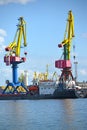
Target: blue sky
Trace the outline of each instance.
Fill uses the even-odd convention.
[[[87,7],[87,1],[85,0],[33,0],[14,0],[16,1],[10,0],[0,0],[0,52],[0,57],[1,55],[0,62],[0,75],[2,75],[0,79],[0,85],[4,85],[6,79],[12,80],[11,65],[10,67],[6,66],[3,60],[5,53],[4,48],[9,45],[9,43],[13,41],[15,33],[17,28],[16,26],[18,22],[18,17],[23,16],[27,24],[27,42],[28,44],[26,50],[28,52],[27,59],[26,63],[20,64],[19,67],[19,73],[23,71],[24,70],[28,70],[29,74],[29,81],[33,80],[32,79],[32,76],[34,71],[41,72],[45,72],[46,68],[46,65],[49,64],[49,73],[51,74],[55,71],[60,75],[61,71],[56,68],[55,67],[55,60],[56,60],[60,58],[62,53],[62,49],[58,48],[58,44],[63,40],[66,26],[66,22],[68,15],[68,10],[72,10],[74,16],[75,24],[75,37],[72,42],[72,44],[76,46],[75,51],[77,57],[78,65],[78,80],[81,81],[87,81],[87,14],[87,10],[86,5]],[[74,63],[72,56],[73,51],[72,49],[71,55],[73,74],[74,75],[74,68],[73,61]],[[22,52],[25,50],[21,50]]]

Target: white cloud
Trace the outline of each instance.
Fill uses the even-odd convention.
[[[83,38],[87,38],[87,33],[83,33],[82,36]]]
[[[3,52],[6,46],[5,45],[1,45],[0,50],[0,52]]]
[[[4,37],[0,36],[0,46],[1,44],[2,43],[4,42]]]
[[[0,0],[0,5],[8,4],[11,3],[15,3],[26,4],[26,3],[36,1],[34,0]]]
[[[87,70],[83,69],[79,71],[81,75],[86,76],[87,74]]]
[[[4,43],[5,41],[5,37],[7,34],[5,30],[1,29],[0,30],[0,52],[3,52],[5,47]]]
[[[3,36],[7,36],[7,34],[5,30],[1,29],[0,30],[0,35]]]
[[[3,63],[2,62],[1,60],[0,62],[3,64],[0,66],[1,68],[0,75],[4,74],[3,75],[2,77],[1,75],[0,82],[1,84],[0,85],[6,85],[5,82],[7,80],[9,80],[11,83],[12,79],[12,73],[11,66],[7,67],[9,66],[7,66]]]

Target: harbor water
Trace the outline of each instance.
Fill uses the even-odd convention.
[[[58,100],[60,99],[52,100],[18,100],[2,101],[1,99],[0,104],[0,130],[87,130],[87,98],[83,98],[79,99],[66,99]]]

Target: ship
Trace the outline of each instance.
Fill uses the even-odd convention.
[[[56,84],[54,81],[48,80],[50,81],[40,81],[39,85],[33,85],[33,84],[28,86],[28,92],[26,93],[27,92],[15,93],[17,92],[13,93],[3,93],[5,94],[1,93],[0,96],[0,100],[34,100],[49,99],[69,99],[73,98],[71,99],[80,98],[86,98],[87,96],[87,91],[86,89],[86,94],[83,93],[81,89],[74,88],[60,88],[61,83],[60,85],[60,83]],[[64,87],[64,84],[62,84],[63,86]]]
[[[6,87],[0,87],[0,100],[33,100],[50,99],[68,99],[73,98],[71,99],[80,98],[87,98],[87,88],[82,89],[84,88],[79,84],[78,84],[73,80],[66,81],[60,80],[60,76],[55,71],[51,76],[50,78],[49,74],[50,75],[48,71],[48,65],[46,65],[46,71],[47,72],[41,73],[34,72],[33,77],[32,84],[30,85],[28,85],[28,71],[24,71],[24,76],[22,72],[19,78],[25,85],[25,86],[27,90],[27,93],[23,87],[19,86],[21,87],[17,88],[17,91],[13,92],[14,89],[10,86],[6,91],[4,94],[3,91],[4,91]]]
[[[81,87],[77,86],[75,82],[76,81],[70,80],[65,80],[67,81],[60,80],[60,76],[58,75],[56,71],[50,76],[48,75],[50,75],[48,69],[48,65],[46,65],[46,71],[44,73],[40,73],[34,72],[33,76],[32,83],[31,85],[28,85],[28,71],[24,71],[24,75],[22,72],[19,78],[19,82],[23,82],[24,86],[25,86],[24,88],[21,86],[16,89],[18,91],[14,91],[14,87],[13,89],[10,85],[5,92],[4,94],[4,90],[6,89],[6,87],[2,87],[2,89],[0,91],[0,100],[33,100],[50,99],[67,99],[74,98],[72,99],[78,98],[82,98],[86,97],[86,94],[82,91]],[[26,89],[26,90],[24,89],[25,87]],[[8,80],[7,83],[8,85]],[[26,91],[27,89],[27,93]]]
[[[10,92],[10,87],[9,90],[5,93],[4,94],[2,89],[0,95],[0,100],[33,100],[50,99],[67,99],[74,98],[72,99],[78,98],[82,98],[86,96],[82,93],[80,86],[76,86],[76,85],[74,81],[70,81],[65,83],[64,82],[60,82],[58,79],[54,80],[53,77],[56,76],[57,78],[55,71],[51,79],[48,78],[47,74],[48,74],[47,72],[42,74],[43,73],[37,74],[39,75],[37,79],[36,73],[37,72],[35,72],[32,82],[32,84],[28,86],[27,87],[28,92],[27,90],[27,92],[20,87],[19,89],[18,87],[18,92],[14,91],[16,92],[12,93],[12,87]],[[25,80],[27,77],[24,77]],[[24,81],[26,81],[27,84],[27,80]]]

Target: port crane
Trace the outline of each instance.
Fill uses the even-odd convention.
[[[20,17],[18,20],[19,22],[17,26],[17,29],[13,42],[10,43],[5,49],[5,50],[7,53],[4,57],[4,61],[8,67],[9,66],[12,65],[12,71],[13,81],[11,84],[8,80],[6,88],[4,89],[3,93],[5,93],[8,88],[9,90],[9,86],[13,87],[12,88],[12,92],[10,93],[18,93],[18,89],[20,86],[27,91],[27,90],[24,84],[23,83],[18,81],[18,71],[17,73],[18,69],[18,64],[23,63],[26,61],[26,58],[27,57],[21,57],[21,46],[25,47],[27,46],[26,39],[26,23],[24,19],[22,18],[24,17]],[[27,52],[23,53],[25,54],[25,56],[27,55]],[[22,41],[24,42],[23,45],[21,45]]]
[[[71,10],[70,10],[68,14],[68,17],[66,27],[64,38],[64,39],[61,44],[58,44],[59,49],[60,48],[63,47],[63,59],[62,59],[55,61],[55,67],[58,68],[62,69],[62,72],[60,77],[60,81],[63,81],[61,82],[72,79],[73,81],[73,77],[71,67],[72,67],[70,59],[71,57],[70,58],[71,47],[71,43],[74,36],[74,17]]]

